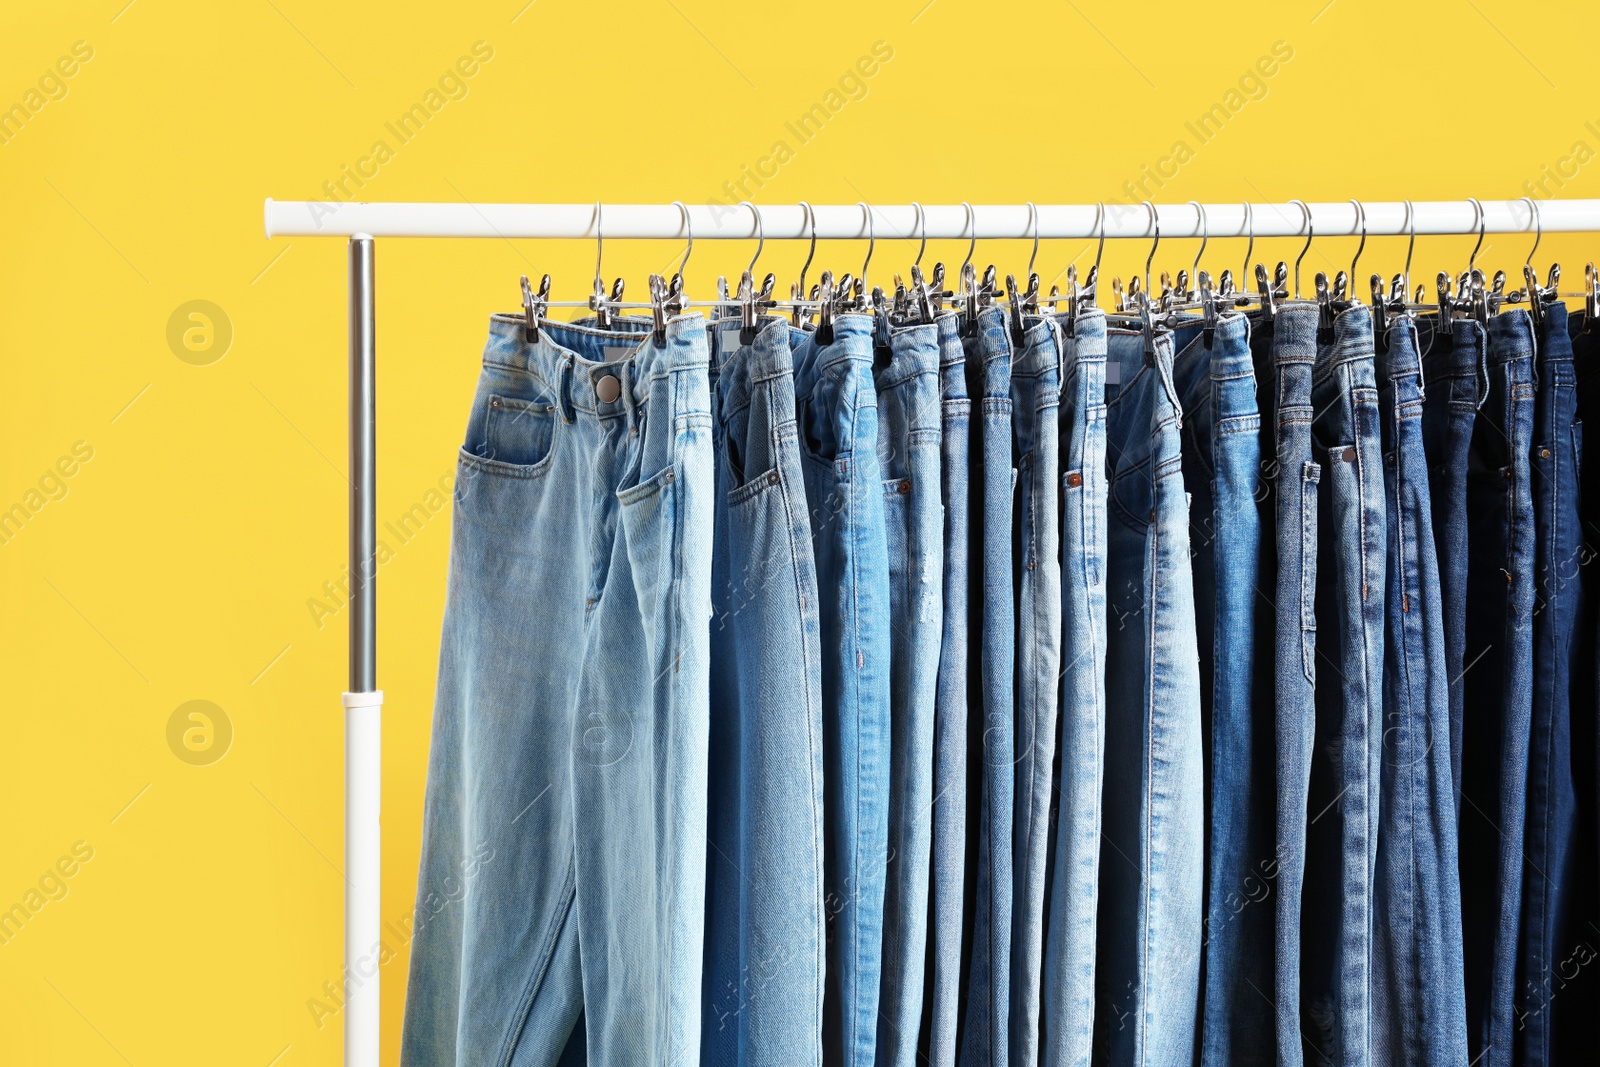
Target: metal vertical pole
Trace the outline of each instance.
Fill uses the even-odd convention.
[[[345,1067],[378,1067],[380,1046],[379,1007],[380,883],[381,722],[382,692],[376,688],[375,597],[375,327],[373,239],[368,235],[355,235],[349,245],[349,376],[350,491],[349,566],[351,581],[351,609],[349,617],[349,691],[342,696],[346,714],[345,975]]]

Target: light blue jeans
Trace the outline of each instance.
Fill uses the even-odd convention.
[[[1058,428],[1062,628],[1058,802],[1044,961],[1040,1043],[1044,1067],[1088,1067],[1092,1055],[1095,1010],[1096,928],[1101,840],[1102,769],[1105,755],[1106,563],[1106,318],[1098,309],[1058,320],[1064,337]]]
[[[709,627],[712,508],[712,441],[706,327],[701,315],[671,319],[663,341],[545,322],[535,345],[524,342],[520,317],[494,317],[458,467],[450,568],[424,822],[416,924],[402,1040],[402,1062],[417,1067],[480,1063],[555,1064],[564,1053],[608,1065],[682,1065],[699,1058],[704,911]],[[620,361],[604,362],[607,347],[630,350]]]
[[[1232,312],[1221,315],[1209,344],[1202,334],[1177,354],[1173,376],[1183,402],[1184,481],[1191,498],[1191,537],[1206,760],[1208,850],[1202,1063],[1219,1067],[1250,1067],[1277,1062],[1270,989],[1274,979],[1275,794],[1276,790],[1271,658],[1275,574],[1263,568],[1261,511],[1274,507],[1261,464],[1261,420],[1247,317]]]
[[[1096,1041],[1104,1046],[1102,1063],[1147,1067],[1193,1063],[1200,992],[1204,871],[1202,732],[1187,498],[1182,481],[1179,402],[1172,378],[1174,337],[1161,330],[1147,359],[1141,332],[1114,328],[1108,336],[1108,559],[1107,726],[1099,909]]]
[[[970,501],[968,479],[971,413],[959,316],[950,311],[937,319],[940,371],[941,421],[941,488],[944,524],[944,548],[942,632],[935,711],[935,743],[930,924],[926,989],[922,1027],[923,1053],[931,1067],[955,1067],[963,974],[963,926],[966,910],[968,768]]]
[[[976,590],[970,602],[969,631],[981,636],[969,687],[972,710],[968,752],[968,799],[978,810],[968,821],[968,866],[975,880],[972,892],[969,979],[960,1067],[999,1067],[1007,1061],[1012,897],[1012,835],[1014,795],[1014,720],[1015,616],[1013,596],[1012,513],[1016,471],[1012,463],[1011,343],[1004,309],[990,308],[980,313],[974,335],[963,337],[969,391],[980,410],[969,465],[972,575]]]
[[[1052,317],[1030,321],[1012,365],[1013,432],[1018,478],[1016,528],[1016,709],[1011,1006],[1009,1026],[1010,1062],[1014,1067],[1036,1067],[1039,1060],[1041,986],[1047,881],[1061,661],[1062,624],[1059,489],[1060,326]]]
[[[763,324],[752,345],[740,346],[738,320],[713,326],[716,485],[712,557],[711,710],[704,1035],[700,1061],[707,1067],[820,1067],[826,934],[823,871],[823,737],[818,586],[801,468],[789,326],[780,320]]]
[[[846,1067],[870,1067],[874,1062],[878,1020],[889,817],[891,722],[889,567],[879,446],[878,404],[872,374],[873,316],[853,313],[837,318],[831,344],[819,344],[814,333],[791,328],[799,440],[818,580],[822,658],[827,976],[824,1015],[824,1063]]]
[[[1312,372],[1316,357],[1318,306],[1297,300],[1280,306],[1270,322],[1260,321],[1251,338],[1263,417],[1272,426],[1271,460],[1263,467],[1271,488],[1275,603],[1273,672],[1276,746],[1276,887],[1274,956],[1277,1051],[1279,1067],[1298,1067],[1305,1060],[1301,1032],[1301,912],[1306,860],[1307,796],[1315,728],[1314,685],[1317,676],[1315,595],[1318,567],[1318,496],[1323,467],[1312,455]]]
[[[913,1067],[916,1061],[922,1014],[928,930],[936,701],[943,619],[944,518],[941,497],[941,440],[940,357],[938,328],[932,323],[891,329],[875,369],[878,415],[878,453],[888,550],[891,724],[890,732],[889,845],[883,925],[883,974],[878,1016],[877,1063],[882,1067]]]

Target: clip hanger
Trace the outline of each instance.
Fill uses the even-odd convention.
[[[521,276],[520,281],[525,320],[524,325],[524,340],[529,343],[537,343],[539,339],[538,322],[544,315],[547,308],[551,284],[551,275],[544,274],[537,293],[533,290],[526,275]]]

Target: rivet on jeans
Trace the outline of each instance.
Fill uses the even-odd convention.
[[[909,480],[902,480],[898,483],[897,492],[902,495],[910,494],[911,488],[911,484]]]
[[[1067,485],[1072,488],[1079,488],[1082,484],[1082,477],[1080,473],[1074,472],[1067,475]]]

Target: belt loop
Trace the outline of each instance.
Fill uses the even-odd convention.
[[[619,368],[621,380],[621,393],[625,409],[629,435],[635,438],[638,434],[636,403],[633,386],[637,353],[634,357],[622,362]]]
[[[575,408],[572,397],[575,375],[575,356],[569,353],[564,356],[558,377],[557,388],[558,402],[563,420],[569,425],[575,422]]]
[[[1418,328],[1416,322],[1408,318],[1406,327],[1410,335],[1411,347],[1416,363],[1416,376],[1419,401],[1426,399],[1426,384]]]
[[[1162,347],[1158,340],[1154,360],[1161,380],[1175,412],[1178,429],[1183,427],[1183,411],[1181,402],[1176,389],[1172,374],[1175,354],[1172,350],[1171,335],[1168,334],[1167,351],[1163,359]]]
[[[1487,401],[1490,389],[1490,378],[1488,364],[1489,343],[1486,330],[1473,326],[1473,333],[1480,335],[1476,354],[1479,391],[1476,408],[1480,411]]]

